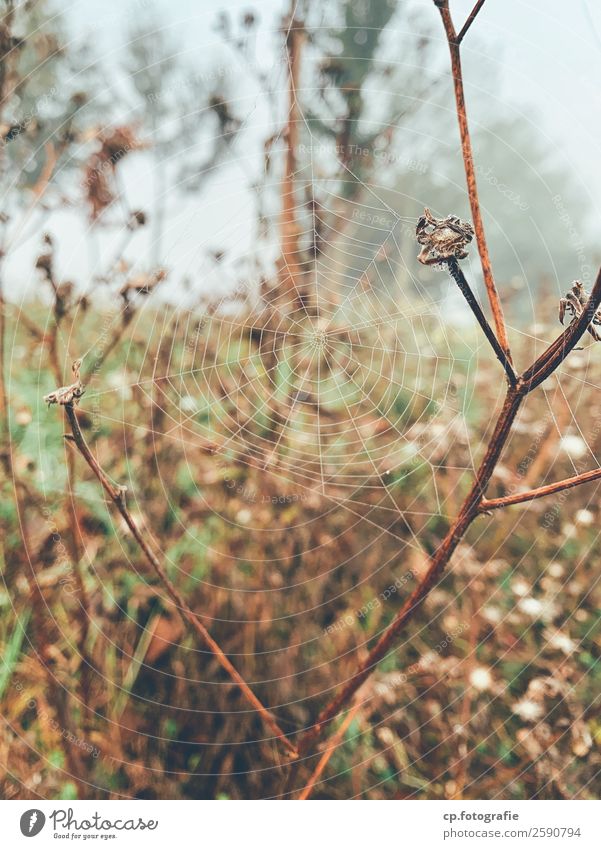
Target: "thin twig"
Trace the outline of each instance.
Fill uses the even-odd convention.
[[[340,745],[343,741],[346,732],[353,720],[355,716],[362,706],[359,701],[348,712],[340,726],[332,737],[317,764],[308,782],[298,797],[298,800],[307,800],[313,792],[316,784],[323,773],[330,759],[334,752]]]
[[[322,711],[314,724],[303,736],[299,744],[299,751],[306,752],[326,727],[349,701],[382,660],[393,647],[397,637],[419,608],[444,571],[452,555],[469,527],[478,514],[483,494],[498,461],[525,393],[517,386],[508,387],[507,395],[485,455],[477,472],[476,477],[457,517],[430,561],[427,571],[391,623],[384,631],[368,655],[340,691]]]
[[[474,21],[480,10],[484,4],[485,0],[478,0],[465,22],[463,26],[457,35],[455,40],[458,45],[460,44]]]
[[[504,404],[498,418],[484,457],[476,473],[474,481],[457,517],[430,561],[429,567],[421,580],[388,627],[384,630],[376,644],[339,692],[320,713],[315,723],[301,737],[298,748],[301,753],[309,751],[328,725],[341,711],[371,674],[379,663],[393,647],[397,637],[413,617],[444,571],[457,547],[475,518],[483,512],[484,493],[508,439],[514,421],[523,400],[541,381],[535,365],[545,357],[544,353],[518,380],[516,384],[509,386]],[[587,328],[601,301],[601,268],[589,301],[583,312],[550,347],[554,352],[542,368],[546,376],[558,366],[575,346]],[[578,477],[576,485],[594,479],[592,472]],[[543,489],[541,497],[557,490],[552,485]],[[534,372],[534,377],[527,379],[526,375]]]
[[[502,364],[507,376],[510,385],[514,385],[517,381],[518,377],[512,365],[505,352],[499,343],[482,310],[456,258],[452,258],[447,260],[449,272],[458,286],[464,296],[501,364]]]
[[[554,483],[539,487],[519,493],[493,499],[483,499],[478,510],[482,513],[486,513],[493,510],[538,499],[549,495],[579,486],[586,483],[601,479],[601,467]]]
[[[579,317],[573,320],[563,333],[552,343],[522,375],[522,380],[528,384],[528,392],[534,389],[556,370],[587,330],[601,302],[601,268],[597,276],[594,286],[586,306]]]
[[[291,756],[297,757],[297,750],[284,733],[273,716],[262,703],[237,670],[205,627],[185,602],[182,596],[169,579],[162,565],[149,546],[125,504],[125,490],[112,484],[90,450],[81,431],[73,403],[64,404],[75,444],[85,460],[118,510],[176,608],[184,623],[192,629],[201,642],[215,658],[232,680],[239,688],[246,699],[259,714],[262,720],[282,743]]]
[[[301,270],[299,238],[300,233],[297,219],[296,196],[297,151],[300,123],[301,119],[297,93],[300,70],[301,47],[304,34],[302,24],[295,18],[296,2],[292,0],[290,17],[285,35],[286,39],[286,52],[288,67],[288,113],[286,131],[286,151],[282,189],[282,206],[280,227],[281,233],[281,248],[280,273],[283,286],[287,292],[291,301],[302,302],[301,291]]]
[[[449,9],[448,0],[434,0],[441,14],[450,53],[457,114],[468,194],[476,239],[484,279],[496,329],[497,338],[509,361],[511,357],[501,302],[494,280],[485,234],[478,193],[471,141],[467,117],[459,44]]]

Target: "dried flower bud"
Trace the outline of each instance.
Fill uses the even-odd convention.
[[[418,256],[420,262],[427,265],[434,265],[450,259],[463,259],[467,257],[466,246],[473,239],[474,231],[471,224],[452,215],[442,219],[436,219],[426,207],[423,215],[418,220],[416,228],[416,237],[419,244],[423,246]]]
[[[74,379],[73,383],[67,386],[63,386],[44,396],[44,400],[49,406],[55,403],[63,406],[71,404],[76,404],[84,393],[85,389],[80,378],[81,359],[76,359],[72,365],[72,371]]]

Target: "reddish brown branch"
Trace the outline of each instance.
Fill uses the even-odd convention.
[[[299,749],[302,753],[308,750],[327,726],[338,714],[374,670],[378,663],[391,651],[398,636],[404,627],[415,614],[442,574],[467,529],[478,514],[480,502],[509,434],[512,424],[525,394],[516,387],[510,387],[486,453],[481,463],[470,491],[463,504],[459,514],[431,559],[428,570],[388,627],[384,631],[363,662],[334,698],[322,711],[314,724],[301,739]]]
[[[485,0],[478,0],[465,22],[463,26],[457,35],[455,40],[457,44],[460,44],[474,21],[480,10],[484,4]]]
[[[286,152],[282,184],[281,239],[280,277],[282,286],[287,290],[289,302],[299,300],[302,270],[300,260],[300,231],[297,219],[296,192],[297,152],[301,117],[297,94],[298,81],[300,73],[301,48],[304,32],[302,24],[294,18],[294,2],[286,34],[286,48],[288,68],[288,114],[286,130]]]
[[[483,499],[480,505],[479,512],[484,513],[497,509],[534,500],[590,482],[601,479],[601,467],[557,482],[512,495],[501,497],[494,499]]]
[[[537,363],[544,358],[543,370],[551,372],[560,364],[575,346],[587,328],[601,300],[601,268],[589,301],[581,316],[550,347],[554,353],[546,359],[546,352],[524,374],[534,372],[534,377],[529,379],[522,375],[515,385],[510,385],[486,452],[476,473],[475,479],[458,515],[431,560],[426,573],[389,626],[384,631],[365,659],[338,693],[321,712],[313,726],[306,731],[299,743],[299,750],[302,754],[311,748],[329,724],[340,712],[374,670],[377,665],[393,648],[397,637],[415,614],[444,571],[457,547],[474,519],[484,511],[482,504],[494,504],[494,501],[484,502],[484,493],[507,441],[515,418],[523,400],[541,381],[537,379]],[[543,488],[540,497],[558,490],[552,486]],[[586,482],[584,474],[573,486]],[[586,474],[589,480],[595,479],[596,472]]]
[[[470,134],[467,117],[460,52],[460,46],[450,13],[448,0],[434,0],[440,12],[449,47],[458,121],[467,187],[477,245],[484,279],[496,329],[497,338],[510,363],[511,357],[501,302],[494,280],[488,249],[480,206],[476,178]],[[475,19],[478,8],[472,14]]]
[[[588,302],[581,315],[571,323],[568,327],[537,359],[522,375],[522,379],[528,386],[528,392],[534,389],[555,371],[575,346],[587,330],[601,302],[601,270],[600,268]]]
[[[344,740],[344,736],[355,716],[361,707],[361,703],[356,703],[349,711],[334,735],[333,735],[327,747],[320,758],[310,778],[303,790],[298,796],[298,800],[306,800],[311,796],[316,784],[323,773],[330,759],[334,752]]]
[[[91,452],[81,431],[75,410],[72,404],[65,404],[64,408],[70,425],[74,441],[81,454],[118,510],[176,608],[183,621],[194,633],[222,667],[234,683],[238,686],[245,698],[259,714],[262,720],[282,743],[291,756],[297,757],[297,750],[286,736],[271,713],[265,707],[234,666],[218,644],[186,603],[182,596],[169,579],[162,565],[149,546],[126,506],[125,501],[125,489],[113,485]]]

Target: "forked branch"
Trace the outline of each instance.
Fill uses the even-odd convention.
[[[486,500],[485,492],[509,437],[513,423],[524,399],[545,377],[539,378],[542,372],[549,374],[556,369],[578,342],[585,332],[601,301],[601,268],[590,298],[582,313],[515,383],[509,386],[506,397],[484,456],[477,471],[471,488],[456,518],[430,561],[427,571],[388,627],[384,630],[364,661],[360,664],[338,693],[321,712],[313,726],[306,731],[299,743],[299,751],[303,753],[309,751],[330,723],[351,700],[357,691],[373,672],[382,659],[392,650],[399,635],[414,616],[442,575],[456,549],[473,521],[482,513],[525,500],[542,497],[601,477],[601,470],[595,470],[561,482],[504,499]]]
[[[601,467],[593,470],[553,483],[522,492],[494,499],[483,499],[479,507],[480,512],[485,513],[497,509],[538,499],[600,479],[601,479]]]
[[[516,377],[511,361],[500,299],[493,279],[480,209],[464,95],[459,45],[483,5],[483,1],[476,4],[461,31],[456,33],[450,13],[448,0],[433,0],[440,11],[450,51],[463,156],[474,229],[488,295],[496,325],[497,337],[493,334],[456,260],[465,257],[464,247],[471,237],[472,229],[454,215],[440,221],[434,220],[427,209],[417,226],[418,241],[423,247],[419,259],[427,264],[445,263],[469,304],[488,340],[504,366],[509,382],[507,394],[484,456],[477,471],[472,485],[456,517],[430,561],[427,571],[391,623],[381,634],[376,643],[339,691],[320,713],[316,721],[301,737],[298,748],[301,754],[309,751],[332,721],[349,703],[383,658],[394,649],[397,638],[416,613],[445,570],[454,552],[472,523],[478,516],[490,510],[538,498],[600,478],[601,470],[596,470],[524,493],[499,499],[485,499],[485,492],[510,435],[511,429],[524,398],[557,369],[590,326],[601,301],[601,268],[590,297],[577,318],[520,377]]]
[[[113,485],[89,448],[81,431],[72,400],[63,404],[70,426],[74,443],[82,456],[101,484],[103,488],[118,510],[184,622],[199,639],[202,645],[212,654],[234,683],[238,686],[245,698],[259,714],[261,718],[285,747],[290,756],[297,757],[297,750],[284,733],[273,716],[262,703],[225,654],[219,645],[185,602],[182,596],[169,579],[162,565],[150,547],[125,504],[125,488]]]
[[[468,124],[459,44],[484,2],[477,4],[460,33],[456,32],[450,12],[448,0],[435,0],[435,4],[439,8],[450,52],[453,81],[462,152],[469,200],[482,272],[494,320],[498,340],[510,363],[511,358],[505,322],[500,298],[495,283],[486,238],[479,200],[471,140]]]
[[[484,4],[485,0],[478,0],[465,22],[463,26],[457,35],[455,40],[457,44],[460,44],[474,21],[479,12]]]

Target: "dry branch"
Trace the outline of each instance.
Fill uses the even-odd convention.
[[[459,288],[475,316],[479,324],[505,371],[510,385],[514,385],[517,381],[517,375],[510,360],[499,343],[465,277],[456,259],[452,259],[447,262],[449,272]]]
[[[471,26],[480,10],[484,4],[485,0],[478,0],[465,22],[463,26],[457,35],[455,40],[457,44],[460,44]]]
[[[534,500],[590,482],[597,480],[601,478],[601,467],[560,481],[515,494],[493,499],[483,499],[480,506],[480,512],[485,513],[497,509]]]
[[[169,579],[162,565],[148,544],[125,504],[125,488],[113,485],[91,452],[81,431],[73,403],[67,403],[63,405],[69,422],[74,442],[82,456],[101,484],[107,494],[115,505],[176,608],[185,625],[191,629],[239,688],[246,699],[258,713],[263,721],[281,742],[291,756],[296,757],[297,751],[280,727],[273,716],[262,703],[237,670],[214,639],[185,602],[182,596]]]
[[[450,53],[457,114],[468,194],[482,271],[494,320],[498,340],[508,359],[511,363],[511,357],[501,302],[494,280],[479,201],[471,140],[468,123],[460,51],[460,39],[455,30],[449,8],[448,0],[434,0],[441,14]],[[483,3],[479,3],[470,17],[469,22],[460,34],[461,39]]]

